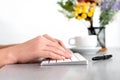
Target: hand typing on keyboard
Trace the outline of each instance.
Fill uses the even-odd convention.
[[[71,55],[73,56],[69,59],[58,60],[48,59],[44,60],[39,64],[43,66],[52,65],[65,65],[70,64],[68,65],[72,64],[70,65],[79,64],[88,64],[87,58],[86,60],[82,55],[79,54],[79,53],[75,53]]]

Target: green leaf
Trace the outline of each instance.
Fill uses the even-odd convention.
[[[62,0],[56,3],[59,5],[65,10],[69,12],[75,11],[74,10],[74,2],[71,0],[67,0],[66,2],[62,2],[64,1]]]
[[[74,16],[70,13],[64,10],[59,10],[60,13],[65,14],[63,15],[69,19],[73,18]]]

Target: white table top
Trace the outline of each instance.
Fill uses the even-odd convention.
[[[31,64],[18,64],[8,65],[4,67],[0,70],[0,80],[120,80],[120,48],[115,48],[117,49],[109,49],[106,54],[111,54],[114,56],[111,59],[98,61],[93,61],[90,59],[94,56],[98,55],[100,54],[82,54],[89,60],[89,64],[87,65],[71,65],[65,66],[39,66],[39,63]]]

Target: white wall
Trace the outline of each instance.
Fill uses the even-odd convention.
[[[62,40],[65,44],[65,45],[69,47],[68,43],[67,43],[69,38],[74,36],[83,35],[87,35],[87,31],[86,27],[83,22],[79,21],[73,19],[69,21],[60,13],[57,11],[59,8],[60,7],[56,4],[57,0],[0,0],[0,38],[0,44],[6,44],[17,43],[25,41],[42,34],[47,34],[51,35],[51,36]],[[107,46],[114,47],[118,47],[120,43],[120,35],[119,37],[120,31],[119,33],[120,27],[119,28],[120,22],[120,18],[116,16],[116,20],[112,23],[114,24],[110,24],[107,28],[106,35],[107,33],[106,41],[107,39]],[[119,15],[120,17],[120,14],[118,14]],[[96,24],[97,26],[97,21]]]

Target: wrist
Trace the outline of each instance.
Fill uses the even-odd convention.
[[[17,59],[13,51],[10,51],[7,55],[7,59],[6,63],[8,64],[12,64],[17,63]]]
[[[17,60],[12,49],[8,48],[4,49],[1,49],[0,52],[0,59],[1,63],[0,61],[0,66],[2,66],[15,63],[17,62]]]

